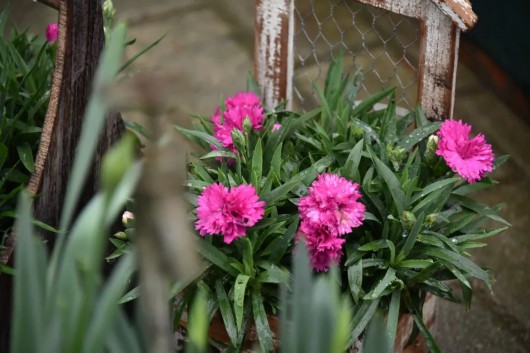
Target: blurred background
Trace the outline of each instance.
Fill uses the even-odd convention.
[[[478,287],[470,312],[460,306],[440,301],[437,310],[436,337],[444,352],[528,352],[530,341],[530,274],[528,270],[530,255],[530,158],[528,153],[530,137],[530,33],[525,21],[530,12],[530,3],[525,0],[479,0],[472,2],[479,19],[477,25],[461,38],[456,94],[455,117],[473,125],[475,133],[483,133],[497,155],[510,154],[512,158],[494,175],[501,184],[494,192],[483,192],[477,196],[491,206],[504,203],[504,217],[514,225],[508,232],[489,241],[488,247],[473,251],[473,256],[481,265],[489,267],[497,279],[492,293],[486,288]],[[212,115],[221,98],[245,89],[247,74],[253,71],[254,15],[254,0],[114,0],[118,18],[126,21],[129,27],[129,37],[137,40],[128,50],[128,57],[165,34],[163,41],[132,65],[125,80],[144,73],[158,77],[166,90],[168,113],[174,121],[185,124],[190,114]],[[296,0],[295,57],[295,106],[307,109],[313,102],[310,80],[322,80],[331,53],[345,52],[353,72],[362,67],[365,79],[360,96],[373,93],[383,87],[396,86],[398,105],[406,109],[414,106],[416,97],[416,73],[418,62],[418,24],[411,20],[374,9],[363,7],[350,0]],[[9,5],[14,23],[20,28],[43,34],[47,24],[57,20],[57,12],[30,0],[13,0]],[[125,118],[142,122],[146,119],[138,113],[124,111]],[[7,0],[0,0],[0,9],[7,6]]]

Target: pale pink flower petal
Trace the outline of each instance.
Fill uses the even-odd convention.
[[[274,132],[280,129],[281,128],[281,124],[277,123],[275,123],[272,128],[272,130],[271,128],[272,132]]]
[[[47,25],[45,36],[46,34],[46,40],[51,43],[55,42],[57,40],[58,36],[58,24],[56,23],[51,23]]]
[[[462,122],[463,121],[447,120],[441,126],[438,135],[440,137],[436,154],[443,157],[449,167],[470,183],[474,183],[482,178],[485,174],[493,170],[494,155],[492,151],[491,145],[486,143],[484,136],[480,134],[470,140],[469,137],[471,130],[471,126]]]

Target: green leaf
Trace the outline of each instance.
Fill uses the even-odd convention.
[[[20,194],[18,210],[19,218],[16,223],[17,235],[17,245],[15,249],[15,269],[20,275],[14,277],[14,299],[11,329],[11,348],[13,352],[39,352],[42,343],[46,340],[45,312],[46,308],[44,299],[46,291],[45,282],[46,276],[45,272],[47,265],[45,248],[41,241],[35,237],[31,223],[31,209],[29,197],[25,191]]]
[[[431,353],[441,353],[441,352],[430,332],[428,328],[425,325],[421,316],[416,313],[412,315],[415,323],[424,338]]]
[[[118,72],[120,73],[123,71],[135,61],[145,53],[158,44],[166,35],[167,34],[164,34],[155,41],[143,48],[129,59],[119,68]]]
[[[423,213],[421,214],[420,214],[415,223],[410,233],[407,237],[405,243],[400,252],[398,256],[398,258],[406,258],[409,254],[411,251],[413,247],[417,237],[423,225],[423,222],[425,218],[425,214]]]
[[[5,162],[8,156],[8,149],[4,144],[0,143],[0,169],[2,169]]]
[[[102,351],[105,345],[107,332],[110,330],[116,321],[120,308],[118,302],[128,284],[134,269],[135,260],[132,252],[121,258],[106,283],[102,293],[94,308],[93,317],[87,331],[84,336],[83,353],[96,352]]]
[[[34,162],[33,155],[31,147],[26,141],[25,143],[18,145],[17,146],[17,150],[20,160],[24,166],[30,173],[34,173]]]
[[[287,283],[290,277],[290,273],[287,269],[283,269],[272,263],[267,263],[259,265],[266,270],[259,274],[256,280],[261,283],[274,283],[278,284],[283,283]]]
[[[372,318],[379,304],[379,299],[374,300],[368,300],[362,301],[362,305],[358,306],[354,316],[350,325],[353,329],[350,338],[346,347],[350,347],[358,338]]]
[[[225,150],[224,146],[214,137],[204,132],[192,130],[185,129],[181,127],[177,126],[174,126],[177,130],[187,137],[195,141],[205,143],[208,147],[209,145],[213,145],[216,147],[220,150]]]
[[[369,110],[373,108],[375,104],[381,101],[386,97],[390,95],[395,92],[395,88],[388,88],[384,90],[375,94],[364,100],[354,107],[353,112],[352,110],[351,116],[354,117],[360,114],[364,111]]]
[[[222,318],[227,332],[231,342],[235,348],[237,347],[238,339],[237,328],[234,321],[234,316],[225,290],[221,279],[218,279],[215,283],[215,290],[221,313]]]
[[[348,280],[351,293],[355,303],[358,303],[360,297],[362,292],[362,280],[363,274],[362,259],[361,259],[355,263],[348,268]]]
[[[464,196],[452,194],[450,199],[457,201],[461,206],[481,214],[491,219],[511,227],[511,224],[501,217],[493,210],[485,205]]]
[[[227,273],[235,277],[239,274],[237,270],[230,265],[231,262],[240,263],[234,259],[229,257],[224,253],[204,239],[198,239],[196,242],[198,251],[202,256],[215,265],[220,268]]]
[[[374,300],[379,298],[382,294],[385,289],[389,286],[397,279],[395,274],[395,270],[393,268],[389,268],[384,276],[370,293],[366,294],[364,298],[366,300]]]
[[[364,144],[364,140],[362,138],[354,147],[351,151],[347,158],[343,168],[342,169],[342,174],[347,177],[351,178],[356,181],[360,182],[360,174],[358,168],[361,160],[362,154],[361,155]]]
[[[261,183],[263,163],[262,143],[260,138],[256,143],[252,158],[252,163],[251,176],[252,184],[256,189],[259,194]]]
[[[247,284],[250,278],[248,275],[239,274],[236,279],[234,287],[234,311],[236,320],[237,330],[240,331],[242,327],[243,316],[244,308],[244,301],[246,293]]]
[[[400,309],[401,295],[401,290],[397,290],[392,293],[391,300],[388,311],[386,332],[388,336],[388,352],[390,353],[394,352],[394,347],[397,329]]]
[[[408,151],[415,145],[420,142],[439,129],[441,122],[433,122],[425,126],[419,127],[413,131],[407,136],[403,138],[399,141],[398,146]]]
[[[368,243],[361,246],[356,250],[361,251],[376,251],[382,249],[388,248],[388,246],[387,242],[383,239],[379,239]]]
[[[461,179],[456,177],[455,178],[443,179],[441,180],[428,185],[421,191],[415,194],[410,201],[411,204],[426,196],[435,191],[439,190],[439,189],[451,184],[458,182]]]
[[[228,158],[237,159],[237,155],[234,153],[230,151],[213,151],[209,152],[200,157],[202,160],[214,158]]]
[[[252,305],[257,334],[262,352],[272,352],[274,348],[274,344],[267,316],[265,312],[261,291],[257,286],[252,294]]]
[[[382,162],[370,148],[369,150],[370,154],[379,175],[383,178],[389,189],[395,204],[397,211],[400,216],[405,208],[405,196],[400,183],[398,179],[391,169]]]
[[[478,266],[467,258],[460,255],[449,250],[438,248],[428,248],[422,251],[423,256],[429,256],[437,258],[446,262],[483,281],[487,283],[490,283],[492,279],[490,274],[485,271]]]
[[[507,226],[503,227],[501,227],[493,229],[487,232],[485,231],[482,233],[472,233],[464,234],[459,236],[453,237],[451,239],[455,244],[459,244],[466,241],[482,239],[487,238],[505,231],[510,228]]]

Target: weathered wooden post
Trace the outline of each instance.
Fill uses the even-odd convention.
[[[39,0],[40,2],[59,10],[59,28],[57,54],[48,109],[44,123],[33,175],[28,188],[31,194],[35,196],[34,207],[35,218],[54,227],[58,227],[59,219],[87,104],[92,88],[92,82],[104,44],[103,20],[100,0]],[[118,139],[124,128],[119,113],[112,113],[107,116],[106,123],[101,137],[91,173],[86,183],[80,205],[88,200],[96,191],[98,187],[101,157],[108,147]],[[11,295],[11,277],[0,273],[0,351],[8,353]],[[16,233],[11,233],[7,241],[6,247],[0,251],[0,261],[5,264],[11,264]]]

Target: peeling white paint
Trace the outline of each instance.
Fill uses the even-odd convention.
[[[451,4],[446,0],[431,0],[445,15],[449,16],[454,23],[462,30],[465,31],[469,29],[473,26],[476,21],[476,14],[472,10],[470,3],[466,0],[451,0]]]
[[[258,66],[258,78],[264,97],[264,103],[267,109],[272,109],[279,102],[275,102],[279,96],[279,85],[280,63],[276,63],[276,58],[278,58],[282,50],[281,44],[282,18],[288,14],[288,7],[285,0],[262,0],[256,10],[256,15],[262,26],[259,40],[257,64]],[[288,34],[291,41],[292,34]]]

